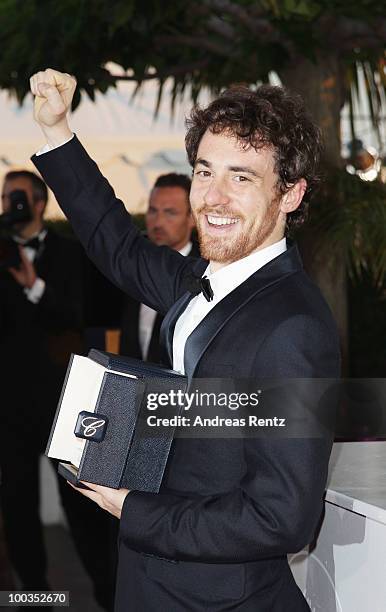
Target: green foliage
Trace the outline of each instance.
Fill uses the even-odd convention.
[[[373,0],[310,0],[269,0],[264,4],[278,17],[286,19],[291,19],[294,17],[299,17],[307,21],[311,21],[320,16],[328,13],[337,17],[343,16],[355,19],[370,21],[377,16],[384,17],[385,13],[385,6],[382,0],[376,2]]]
[[[106,61],[120,61],[120,43],[134,9],[134,3],[127,0],[123,2],[108,3],[103,0],[68,0],[61,2],[50,0],[25,0],[21,2],[17,0],[3,0],[0,4],[0,40],[2,51],[0,58],[0,86],[14,92],[21,102],[28,91],[28,78],[35,72],[50,66],[76,75],[82,88],[93,98],[95,90],[104,92],[113,82],[109,74],[103,67]]]
[[[378,181],[370,182],[363,181],[356,176],[350,175],[344,170],[329,169],[322,187],[311,207],[309,222],[303,231],[309,227],[314,228],[319,236],[320,246],[327,245],[332,252],[336,247],[343,250],[348,273],[354,283],[363,278],[371,279],[375,286],[382,286],[385,278],[386,268],[386,185]]]
[[[203,0],[197,4],[172,0],[116,0],[112,3],[102,0],[0,0],[0,87],[12,91],[21,102],[28,91],[28,79],[30,75],[49,66],[76,75],[80,87],[93,99],[97,90],[103,92],[117,81],[104,67],[110,60],[133,72],[131,78],[139,82],[156,75],[159,80],[161,93],[164,80],[169,76],[174,77],[174,97],[182,94],[189,85],[194,100],[201,87],[208,86],[214,93],[231,82],[256,83],[259,79],[265,80],[270,70],[280,70],[298,54],[314,58],[316,52],[337,53],[349,63],[355,61],[371,61],[373,70],[384,50],[384,0],[259,0]]]
[[[384,378],[386,370],[386,346],[385,342],[386,332],[386,282],[381,286],[374,286],[371,278],[365,272],[360,282],[350,283],[349,292],[350,343],[350,377],[373,377]]]
[[[72,227],[67,219],[57,219],[53,220],[48,220],[44,223],[49,227],[58,233],[64,236],[75,239],[75,235],[73,231]],[[131,216],[138,228],[142,231],[145,229],[145,214],[136,214]]]
[[[70,238],[75,238],[75,235],[73,231],[72,227],[69,222],[65,219],[55,219],[53,220],[49,220],[45,221],[45,225],[54,231],[63,236]]]
[[[317,2],[306,0],[274,0],[274,1],[267,3],[272,5],[272,9],[277,17],[285,19],[292,19],[294,16],[303,18],[309,20],[313,19],[319,15],[322,9],[321,2]]]

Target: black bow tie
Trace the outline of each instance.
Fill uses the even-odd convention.
[[[189,280],[188,291],[194,296],[198,295],[202,292],[205,298],[208,302],[213,300],[214,295],[209,279],[206,277],[196,277],[192,275]]]
[[[37,251],[39,250],[41,243],[41,242],[37,236],[29,240],[20,246],[31,248]]]

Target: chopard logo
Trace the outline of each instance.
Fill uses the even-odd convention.
[[[83,429],[83,435],[87,437],[93,437],[97,431],[97,429],[105,425],[105,420],[92,417],[84,417],[81,422]]]
[[[81,438],[95,442],[101,442],[104,440],[109,420],[107,416],[99,414],[100,413],[95,414],[88,411],[81,411],[78,415],[74,432],[76,437]]]

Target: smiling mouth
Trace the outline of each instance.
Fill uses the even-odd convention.
[[[228,226],[237,224],[240,220],[238,218],[230,217],[223,217],[211,215],[205,215],[207,221],[210,226]]]

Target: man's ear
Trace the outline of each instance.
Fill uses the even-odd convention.
[[[287,214],[297,209],[299,206],[302,200],[307,187],[307,183],[305,179],[302,178],[289,189],[283,196],[281,200],[280,208],[281,212]]]

